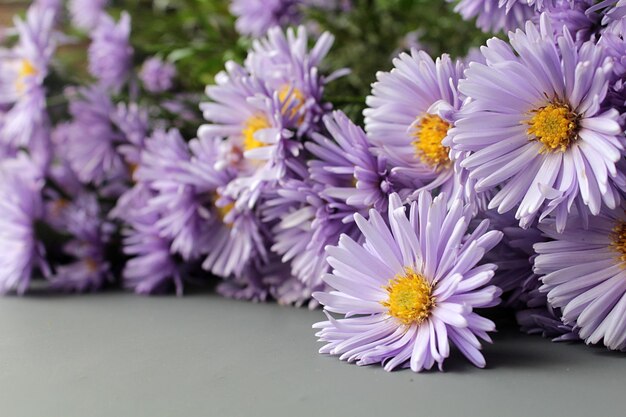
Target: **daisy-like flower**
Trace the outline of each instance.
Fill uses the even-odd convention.
[[[611,350],[626,350],[626,211],[621,207],[614,210],[605,210],[598,216],[591,217],[586,221],[574,215],[568,219],[568,227],[565,232],[559,234],[553,221],[539,227],[552,241],[536,244],[535,249],[538,255],[535,259],[534,270],[541,278],[543,284],[539,290],[547,294],[548,303],[554,308],[561,308],[563,322],[578,331],[580,338],[590,345],[602,342]]]
[[[123,12],[117,24],[107,13],[101,16],[97,25],[90,35],[92,41],[88,49],[88,66],[90,74],[100,81],[102,86],[118,91],[125,83],[128,77],[129,71],[132,65],[133,49],[129,41],[131,29],[131,19],[127,12]]]
[[[343,112],[336,111],[324,118],[325,127],[328,132],[328,136],[318,133],[312,135],[313,140],[307,143],[306,147],[316,159],[309,160],[309,171],[312,180],[325,187],[322,193],[331,199],[335,199],[355,208],[353,212],[373,208],[383,212],[386,208],[389,194],[394,191],[394,182],[388,172],[386,160],[382,157],[377,157],[371,152],[369,142],[363,130],[352,122]],[[352,212],[346,221],[352,221]]]
[[[46,125],[48,120],[46,109],[45,89],[43,83],[48,74],[48,68],[56,47],[55,37],[53,34],[55,15],[53,8],[34,6],[28,9],[25,20],[15,19],[15,29],[19,39],[16,46],[10,50],[1,52],[0,59],[0,105],[11,106],[3,118],[2,129],[0,133],[0,140],[15,147],[29,145],[36,130]]]
[[[124,286],[140,294],[147,294],[160,293],[166,291],[173,286],[178,296],[182,295],[183,289],[184,270],[178,258],[170,251],[171,239],[161,236],[159,229],[155,226],[160,217],[158,212],[148,206],[147,202],[154,195],[143,184],[139,183],[122,195],[111,213],[111,217],[123,220],[126,225],[122,231],[123,237],[123,252],[131,258],[126,262],[122,274]]]
[[[237,30],[240,34],[258,37],[265,35],[268,30],[274,26],[287,26],[300,23],[301,18],[301,12],[299,8],[301,0],[232,0],[230,6],[231,13],[237,17],[235,25]]]
[[[35,223],[43,218],[44,208],[42,197],[43,182],[38,176],[35,169],[27,159],[21,157],[17,159],[5,159],[0,166],[0,294],[15,290],[19,295],[27,291],[33,272],[37,267],[45,276],[49,275],[49,270],[45,261],[43,245],[36,236]]]
[[[456,5],[454,10],[462,16],[464,20],[470,20],[476,18],[476,26],[485,32],[495,32],[513,30],[523,26],[525,22],[532,18],[536,12],[535,8],[530,6],[526,0],[462,0]]]
[[[241,156],[225,142],[218,138],[202,138],[192,140],[189,145],[191,160],[186,169],[187,175],[183,183],[193,187],[194,201],[197,216],[204,221],[205,225],[202,243],[206,250],[202,253],[206,256],[202,267],[216,275],[226,278],[232,275],[241,275],[251,261],[267,261],[267,239],[268,233],[258,216],[257,209],[246,206],[238,207],[234,198],[226,193],[228,184],[237,176],[237,158]]]
[[[111,115],[115,112],[115,108],[107,93],[98,87],[90,87],[68,92],[70,102],[69,110],[73,119],[64,129],[60,131],[53,137],[56,145],[82,182],[99,184],[109,179],[127,175],[127,168],[122,157],[117,150],[117,146],[124,141],[124,136],[112,126]]]
[[[453,115],[461,106],[461,100],[457,91],[458,80],[463,76],[464,65],[459,61],[452,61],[449,56],[444,55],[435,61],[424,51],[412,51],[411,55],[404,53],[394,60],[394,69],[390,72],[379,72],[371,94],[367,99],[368,108],[364,111],[366,131],[376,153],[386,159],[392,168],[392,172],[411,180],[408,188],[419,189],[434,189],[439,187],[450,195],[454,184],[454,164],[450,157],[450,149],[442,144],[446,138],[453,123]]]
[[[55,196],[47,203],[46,214],[46,221],[59,232],[71,235],[72,239],[64,245],[63,250],[64,254],[73,258],[71,262],[57,267],[54,274],[49,277],[52,287],[60,290],[82,292],[99,290],[108,282],[113,280],[110,264],[106,258],[107,252],[107,245],[115,228],[113,224],[103,218],[102,209],[95,194],[83,192],[75,197],[71,202],[59,196]]]
[[[574,204],[582,212],[598,214],[603,203],[610,208],[615,208],[620,200],[618,190],[626,188],[626,177],[618,165],[623,163],[625,140],[618,122],[619,114],[614,108],[606,111],[601,107],[612,75],[612,60],[591,41],[577,46],[567,31],[556,39],[545,13],[539,28],[529,22],[525,32],[510,33],[510,46],[499,39],[491,39],[483,50],[487,61],[486,65],[475,63],[465,72],[467,78],[459,83],[459,90],[472,99],[459,111],[455,127],[450,132],[454,150],[461,152],[472,151],[459,165],[470,171],[469,178],[476,181],[476,192],[499,189],[488,205],[503,214],[517,207],[515,216],[523,227],[529,227],[539,215],[541,220],[550,214],[556,216],[558,230],[563,230],[569,212]]]
[[[500,289],[488,285],[496,267],[492,264],[477,266],[484,254],[497,244],[501,237],[499,231],[487,231],[489,221],[484,221],[469,235],[468,228],[471,217],[471,207],[462,205],[461,201],[454,202],[449,210],[444,193],[433,200],[428,192],[422,192],[410,208],[409,219],[397,195],[390,196],[389,209],[389,226],[378,212],[371,210],[369,221],[357,214],[354,218],[365,238],[365,244],[359,244],[347,237],[342,237],[338,246],[328,248],[328,261],[334,270],[323,279],[334,290],[313,295],[323,306],[330,320],[313,325],[320,330],[316,335],[326,344],[319,352],[339,355],[341,359],[361,365],[380,363],[389,371],[397,367],[409,367],[416,372],[431,368],[436,362],[441,369],[450,352],[450,345],[455,345],[475,366],[484,367],[486,362],[480,351],[480,339],[490,342],[487,332],[496,330],[494,323],[478,315],[473,309],[494,306],[499,302]],[[345,318],[335,319],[329,313],[345,314]]]
[[[157,57],[152,57],[145,61],[142,66],[139,76],[145,89],[150,92],[155,93],[160,93],[170,90],[172,87],[177,73],[174,64],[164,61]]]
[[[577,43],[580,44],[590,40],[596,33],[599,28],[600,19],[596,13],[587,13],[591,0],[557,0],[553,4],[546,6],[545,11],[553,27],[558,34],[562,34],[563,27],[566,27]],[[539,23],[541,15],[536,15],[533,19],[534,23]]]
[[[106,14],[105,10],[110,0],[68,0],[68,7],[72,23],[76,27],[83,30],[89,30],[97,26],[102,16]]]

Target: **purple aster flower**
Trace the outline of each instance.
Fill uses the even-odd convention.
[[[286,26],[298,24],[301,19],[301,13],[299,7],[303,0],[232,0],[230,6],[231,13],[237,17],[236,24],[236,29],[240,34],[258,37],[265,35],[268,30],[273,26]]]
[[[128,169],[117,149],[117,145],[125,140],[120,132],[115,130],[111,122],[111,115],[116,109],[105,91],[97,87],[91,87],[68,92],[70,102],[69,110],[73,120],[60,132],[55,136],[56,144],[63,155],[82,182],[99,184],[114,178],[128,176]]]
[[[602,20],[602,24],[607,25],[613,22],[619,21],[626,16],[626,0],[603,0],[598,2],[595,4],[590,4],[591,8],[590,6],[586,13],[602,12],[603,16]]]
[[[548,302],[552,307],[561,309],[564,323],[571,326],[578,331],[580,338],[589,344],[602,342],[611,350],[626,350],[626,272],[624,268],[626,260],[626,213],[622,206],[614,210],[603,210],[601,215],[583,219],[573,214],[568,220],[568,226],[565,232],[559,234],[553,221],[539,227],[553,241],[536,244],[535,249],[538,255],[535,259],[534,270],[541,278],[543,284],[540,289],[543,293],[547,293]]]
[[[64,245],[63,250],[64,254],[73,258],[71,262],[57,267],[54,274],[49,277],[52,287],[60,290],[82,292],[100,290],[106,283],[113,280],[110,264],[106,258],[106,247],[115,228],[113,224],[103,219],[103,213],[97,198],[94,194],[83,192],[70,202],[59,196],[55,196],[47,204],[46,219],[58,232],[71,235],[72,239]]]
[[[136,103],[118,103],[117,107],[110,116],[111,121],[115,128],[123,134],[123,142],[117,147],[117,151],[123,156],[126,163],[132,167],[136,166],[139,162],[141,152],[143,148],[150,129],[150,123],[147,109]]]
[[[567,31],[555,40],[547,16],[543,15],[540,28],[529,22],[525,32],[510,33],[511,46],[498,39],[491,39],[483,50],[488,64],[472,64],[465,73],[467,78],[459,83],[459,90],[471,98],[458,114],[455,126],[450,133],[455,151],[472,153],[459,164],[471,172],[469,178],[476,181],[475,190],[479,192],[500,188],[489,203],[489,208],[497,208],[500,214],[517,207],[516,217],[522,227],[529,227],[539,214],[541,220],[550,214],[556,216],[558,228],[562,230],[572,205],[597,215],[603,203],[610,208],[615,208],[620,199],[618,189],[626,189],[626,177],[618,166],[624,155],[624,139],[616,110],[604,111],[600,105],[605,98],[612,71],[611,59],[591,41],[577,46]]]
[[[348,215],[351,222],[353,212],[365,209],[374,208],[380,211],[385,211],[387,203],[388,196],[393,190],[393,180],[388,178],[387,165],[385,159],[372,154],[369,142],[363,130],[357,126],[342,112],[337,111],[325,117],[324,122],[329,135],[333,140],[321,134],[313,133],[313,140],[305,145],[316,159],[309,161],[309,168],[311,179],[316,182],[325,186],[323,193],[326,197],[341,201],[348,205],[355,207],[354,211]]]
[[[498,243],[502,233],[487,230],[489,222],[484,220],[471,234],[467,234],[472,210],[457,199],[449,208],[444,193],[433,200],[428,192],[421,192],[417,203],[412,203],[408,219],[398,195],[391,195],[389,205],[389,226],[378,212],[371,210],[369,221],[357,214],[354,218],[365,238],[365,244],[359,244],[347,237],[342,237],[337,246],[328,248],[328,261],[334,270],[323,279],[334,290],[313,295],[323,306],[330,320],[313,325],[320,330],[316,335],[326,344],[320,351],[360,365],[380,363],[389,371],[399,367],[409,367],[416,372],[431,368],[436,362],[441,369],[450,352],[450,345],[455,345],[475,366],[484,367],[486,362],[480,351],[480,339],[491,342],[487,332],[496,330],[494,323],[478,315],[473,309],[494,306],[499,302],[500,290],[494,286],[487,286],[497,266],[490,264],[477,266],[483,255]],[[329,313],[344,314],[346,318],[334,319]]]
[[[36,236],[35,223],[43,218],[44,210],[42,195],[43,182],[37,175],[36,170],[26,158],[21,157],[17,159],[5,159],[0,165],[0,293],[4,293],[14,290],[19,294],[23,294],[28,288],[33,272],[37,268],[47,276],[49,272],[44,255],[45,251],[43,246]]]
[[[192,157],[188,169],[188,176],[186,183],[194,186],[197,200],[200,204],[198,213],[206,220],[206,258],[202,267],[220,277],[239,276],[253,259],[266,262],[268,258],[267,241],[268,233],[258,216],[257,209],[246,206],[238,207],[233,197],[225,193],[228,185],[237,174],[237,149],[233,150],[228,143],[216,138],[202,138],[192,140],[189,145]]]
[[[99,22],[90,35],[92,40],[88,50],[88,66],[90,74],[94,76],[105,87],[118,91],[125,83],[132,65],[133,49],[130,44],[129,40],[131,29],[131,19],[127,12],[123,12],[117,25],[110,16],[105,14],[100,18]]]
[[[561,319],[560,309],[554,309],[548,304],[546,295],[538,291],[541,284],[538,275],[532,274],[523,282],[519,292],[519,300],[524,303],[523,307],[516,313],[516,319],[523,332],[530,334],[539,334],[543,337],[552,339],[553,342],[574,341],[579,340],[578,333],[569,325],[564,324]]]
[[[123,250],[125,254],[131,257],[126,263],[122,275],[125,287],[133,290],[139,294],[147,294],[160,293],[166,291],[173,286],[176,291],[177,295],[182,295],[184,273],[181,265],[176,257],[170,250],[171,240],[161,236],[159,229],[155,226],[160,216],[155,210],[148,206],[147,202],[154,195],[143,184],[139,183],[122,195],[110,216],[123,220],[127,226],[122,230],[123,238]]]
[[[158,130],[146,141],[145,149],[141,152],[141,159],[134,176],[135,180],[145,184],[155,193],[146,203],[161,215],[154,225],[162,237],[172,240],[171,252],[179,253],[185,260],[197,258],[206,248],[204,244],[207,235],[211,233],[209,227],[207,209],[203,208],[204,203],[211,202],[210,196],[202,195],[206,191],[199,192],[194,185],[187,182],[188,170],[191,158],[188,146],[178,131],[174,129],[167,132]]]
[[[566,27],[570,34],[572,34],[577,43],[581,44],[592,39],[599,27],[599,18],[597,14],[587,12],[590,4],[590,0],[558,0],[553,4],[546,8],[546,13],[553,27],[558,35],[562,34],[563,27]],[[538,25],[541,16],[537,14],[532,20]]]
[[[511,30],[521,27],[536,13],[535,8],[528,5],[527,1],[511,0],[462,0],[456,5],[454,10],[462,16],[464,20],[470,20],[476,17],[476,26],[485,32],[495,32]],[[508,7],[503,3],[509,3]]]
[[[172,63],[164,61],[157,57],[148,58],[143,64],[139,76],[146,90],[153,93],[159,93],[167,91],[171,89],[177,73],[176,68]]]
[[[11,106],[4,117],[0,134],[0,140],[15,147],[28,145],[36,130],[46,125],[48,121],[46,109],[45,89],[43,85],[44,80],[48,74],[48,67],[54,53],[56,44],[53,34],[54,18],[54,11],[49,8],[33,6],[28,9],[25,21],[16,17],[15,28],[19,38],[15,47],[8,51],[3,51],[0,55],[0,105]]]
[[[457,85],[462,76],[464,67],[461,61],[452,61],[447,54],[435,61],[423,51],[413,51],[410,55],[404,53],[394,60],[394,69],[390,72],[376,74],[378,80],[373,86],[372,95],[367,98],[368,107],[364,112],[366,129],[370,140],[374,146],[374,152],[386,159],[391,167],[392,174],[409,180],[406,186],[411,189],[440,189],[450,195],[455,194],[455,166],[453,159],[460,159],[462,155],[450,154],[450,149],[444,144],[453,121],[455,112],[461,107],[461,99],[457,91]]]
[[[73,25],[83,30],[90,30],[98,25],[102,16],[106,14],[105,10],[110,0],[68,0],[68,7],[71,19]]]

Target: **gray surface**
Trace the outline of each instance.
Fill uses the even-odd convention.
[[[317,347],[310,325],[322,318],[322,312],[232,301],[201,293],[179,299],[172,297],[145,298],[122,294],[13,298],[0,299],[0,415],[9,417],[170,416],[394,416],[571,416],[624,416],[626,412],[626,356],[575,345],[552,344],[539,338],[509,333],[498,334],[496,344],[485,348],[489,369],[478,370],[458,359],[448,362],[446,373],[414,374],[408,370],[389,374],[377,367],[356,367],[316,353]]]

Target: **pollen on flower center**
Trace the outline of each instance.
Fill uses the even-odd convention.
[[[268,120],[262,115],[253,115],[247,119],[245,123],[245,127],[242,132],[244,139],[244,144],[243,142],[244,150],[246,151],[266,146],[266,144],[260,141],[255,138],[255,134],[260,130],[265,129],[270,127]]]
[[[26,78],[37,74],[37,70],[30,61],[26,59],[22,59],[19,66],[18,74],[16,82],[16,87],[19,91],[23,91],[26,86],[25,80]]]
[[[626,221],[619,221],[613,229],[611,235],[610,234],[611,240],[610,247],[616,252],[618,253],[618,258],[621,263],[626,267]]]
[[[219,193],[215,192],[213,196],[213,205],[215,209],[217,216],[221,222],[227,225],[231,225],[231,223],[224,220],[227,216],[232,210],[234,207],[234,203],[232,202],[222,206],[217,205],[217,202],[221,197]]]
[[[422,117],[412,135],[416,138],[412,143],[415,149],[416,155],[420,160],[433,167],[437,167],[446,165],[450,162],[449,157],[449,148],[442,145],[442,141],[446,136],[451,125],[438,116],[429,114]]]
[[[285,85],[278,91],[278,97],[282,105],[281,111],[284,115],[287,110],[290,110],[290,116],[292,117],[298,114],[298,113],[304,104],[305,98],[302,92],[299,89],[290,87],[289,85]]]
[[[385,288],[388,294],[388,299],[380,304],[388,308],[389,315],[393,316],[406,325],[419,324],[428,318],[434,305],[435,301],[432,295],[432,287],[428,281],[422,276],[408,267],[403,275],[397,275]]]
[[[542,152],[566,151],[576,138],[578,130],[578,116],[570,109],[569,105],[557,102],[554,102],[533,111],[533,116],[525,122],[529,127],[527,132],[531,139],[539,141],[543,144]]]

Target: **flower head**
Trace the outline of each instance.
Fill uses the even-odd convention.
[[[272,26],[285,26],[299,23],[301,17],[299,6],[302,0],[232,0],[230,7],[231,13],[237,17],[236,26],[237,31],[242,34],[257,37],[263,36]]]
[[[577,46],[567,31],[555,39],[547,17],[543,14],[540,28],[529,22],[525,32],[510,33],[511,46],[497,39],[491,39],[483,50],[487,64],[473,63],[466,72],[466,79],[459,83],[459,90],[472,99],[461,110],[451,134],[453,150],[472,153],[459,164],[470,172],[469,178],[476,181],[475,191],[498,190],[489,203],[489,208],[497,208],[500,214],[518,207],[515,216],[523,227],[529,227],[538,215],[542,219],[550,214],[556,216],[558,228],[562,231],[568,213],[574,205],[595,215],[599,213],[602,204],[614,209],[620,200],[618,190],[626,187],[626,178],[618,166],[623,158],[625,142],[616,110],[604,110],[601,105],[606,95],[612,72],[611,59],[606,56],[603,49],[590,42]]]
[[[131,27],[131,19],[129,15],[124,12],[117,23],[108,15],[104,14],[99,20],[97,25],[90,35],[92,40],[88,50],[88,63],[89,71],[104,87],[113,89],[115,91],[119,90],[124,84],[128,78],[128,74],[132,64],[133,50],[129,42]]]
[[[412,204],[408,218],[398,196],[392,194],[389,200],[389,226],[378,212],[371,210],[369,221],[357,214],[355,219],[366,241],[361,245],[344,235],[337,246],[328,248],[328,261],[333,268],[332,273],[325,276],[324,281],[333,289],[329,292],[315,293],[314,297],[324,306],[326,312],[344,314],[346,318],[336,319],[328,314],[329,320],[313,326],[321,330],[316,334],[326,344],[321,351],[361,365],[383,363],[385,370],[409,366],[415,372],[431,368],[436,362],[440,369],[450,352],[450,344],[454,345],[476,366],[483,367],[485,363],[478,338],[491,341],[486,332],[496,330],[493,323],[474,312],[473,308],[490,307],[498,304],[500,291],[497,287],[487,285],[493,276],[495,264],[477,265],[485,253],[497,244],[501,237],[501,232],[487,230],[489,221],[484,221],[469,235],[468,230],[472,210],[457,200],[448,211],[448,202],[443,194],[433,200],[427,191],[419,194],[419,201]]]
[[[110,0],[68,0],[68,7],[72,23],[75,27],[85,30],[89,30],[97,26],[101,18],[106,14],[105,10]]]
[[[485,32],[495,32],[513,30],[520,27],[536,13],[535,8],[530,6],[527,0],[462,0],[456,5],[454,10],[462,16],[466,20],[476,18],[476,26]]]
[[[580,337],[587,343],[603,342],[609,349],[626,351],[626,213],[622,207],[613,210],[603,210],[599,216],[590,217],[587,221],[582,221],[579,216],[573,215],[568,219],[568,227],[565,232],[559,234],[553,221],[539,227],[552,241],[536,244],[535,249],[538,254],[534,262],[534,272],[541,276],[542,285],[540,291],[547,294],[547,300],[551,307],[561,309],[563,322],[577,330]]]
[[[139,76],[146,90],[153,93],[159,93],[167,91],[171,89],[176,75],[176,68],[172,63],[164,61],[156,57],[152,57],[145,61],[142,66]]]

